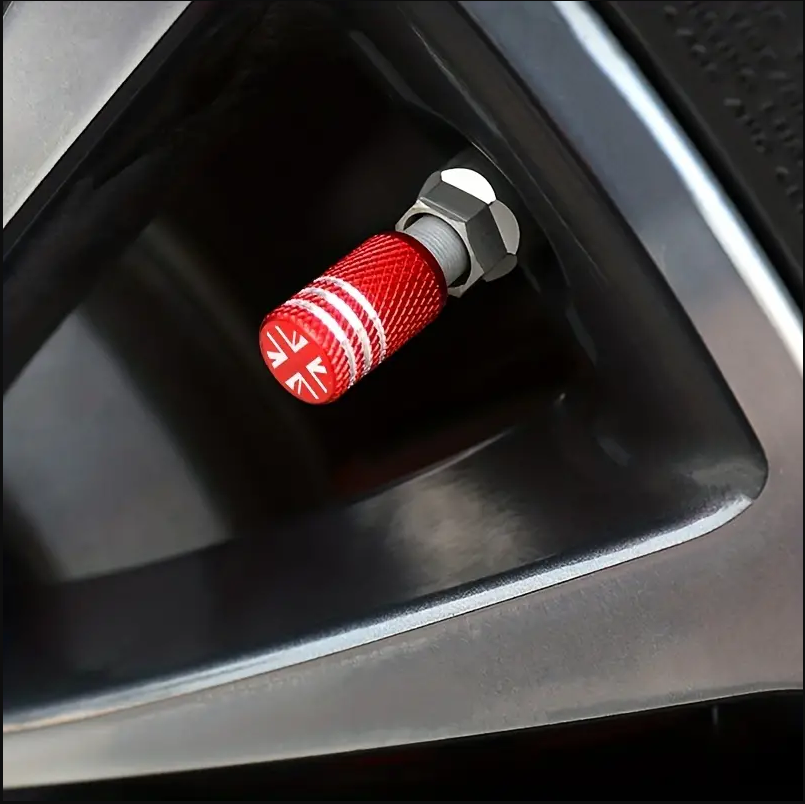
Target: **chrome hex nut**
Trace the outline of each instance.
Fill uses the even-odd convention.
[[[398,221],[396,229],[403,232],[418,216],[435,215],[450,225],[458,234],[466,246],[470,259],[469,270],[449,287],[449,294],[459,297],[480,279],[491,281],[508,274],[517,265],[517,253],[520,243],[520,229],[515,215],[496,195],[490,182],[479,172],[468,168],[452,167],[433,173],[424,184],[416,201]]]

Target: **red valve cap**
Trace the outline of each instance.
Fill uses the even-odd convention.
[[[260,347],[265,363],[283,387],[305,403],[318,404],[332,402],[435,319],[444,306],[447,296],[446,282],[437,261],[424,246],[406,234],[395,232],[373,236],[266,317],[260,328]]]

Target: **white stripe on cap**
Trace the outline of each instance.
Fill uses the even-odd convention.
[[[342,348],[347,359],[349,372],[349,387],[356,382],[356,356],[348,337],[339,324],[323,309],[316,303],[295,297],[285,302],[284,307],[294,307],[305,310],[315,317],[326,326]]]
[[[379,342],[380,352],[373,365],[377,365],[385,359],[387,346],[385,332],[382,322],[376,311],[370,302],[360,291],[347,281],[335,276],[325,275],[318,278],[313,284],[324,283],[330,283],[347,293],[364,311],[372,323],[377,335]]]
[[[317,287],[309,286],[299,293],[314,295],[322,299],[340,314],[354,330],[360,343],[363,356],[363,369],[359,376],[365,375],[373,366],[373,351],[368,334],[362,322],[350,306],[333,292]]]

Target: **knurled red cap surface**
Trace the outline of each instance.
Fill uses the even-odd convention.
[[[267,366],[284,388],[301,400],[313,404],[332,402],[434,320],[446,303],[447,291],[444,276],[433,256],[417,241],[403,233],[393,232],[370,238],[265,318],[260,329],[260,349]]]

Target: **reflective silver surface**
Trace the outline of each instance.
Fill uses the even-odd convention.
[[[587,718],[763,690],[800,688],[802,679],[802,323],[763,257],[706,169],[621,50],[583,4],[466,4],[499,44],[528,39],[527,57],[511,66],[533,85],[542,104],[567,134],[650,253],[704,341],[761,442],[771,469],[762,495],[738,517],[696,539],[657,543],[658,535],[622,551],[612,551],[486,589],[435,608],[426,608],[267,656],[259,656],[187,680],[178,688],[132,690],[127,699],[87,701],[84,710],[54,714],[44,728],[18,730],[4,723],[4,776],[9,786],[227,764],[436,739]],[[489,14],[492,5],[508,12]]]
[[[104,2],[100,0],[19,0],[10,6],[3,18],[3,223],[4,227],[38,185],[186,7],[188,0],[129,0],[122,2]]]
[[[425,247],[433,256],[441,269],[448,286],[458,279],[468,270],[469,258],[467,250],[463,242],[454,229],[447,224],[441,219],[431,215],[422,215],[414,220],[405,230],[407,234],[415,239]],[[382,347],[385,352],[385,344]]]
[[[467,167],[454,166],[433,173],[425,182],[415,203],[405,212],[396,225],[397,231],[405,231],[411,222],[424,215],[435,216],[449,224],[462,239],[470,258],[469,272],[464,281],[451,284],[450,295],[460,296],[480,279],[493,280],[504,276],[513,270],[517,263],[517,254],[520,243],[520,232],[517,220],[513,213],[495,194],[493,187],[481,172]]]

